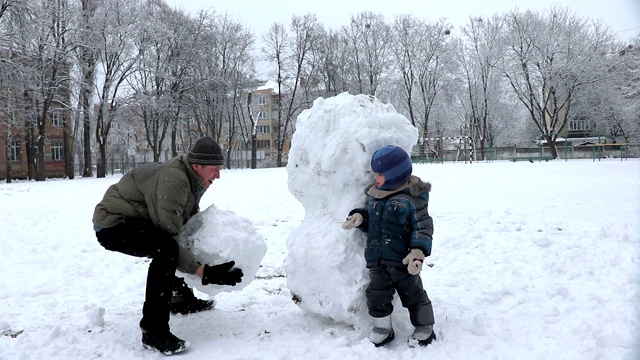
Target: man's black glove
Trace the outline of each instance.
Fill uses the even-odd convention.
[[[231,270],[235,264],[235,261],[231,261],[215,266],[204,265],[204,268],[202,282],[203,285],[213,284],[222,285],[227,285],[234,286],[241,281],[243,274],[242,270],[238,268]]]

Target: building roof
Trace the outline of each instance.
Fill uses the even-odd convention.
[[[256,88],[256,90],[261,90],[272,89],[274,93],[277,93],[277,82],[273,81],[274,80],[269,80],[263,85]]]

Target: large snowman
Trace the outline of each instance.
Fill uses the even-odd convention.
[[[358,230],[342,230],[341,225],[351,209],[364,206],[366,199],[365,188],[373,183],[373,174],[370,167],[370,158],[376,150],[390,144],[399,146],[409,153],[418,138],[418,130],[402,115],[397,112],[392,105],[384,104],[373,96],[341,94],[331,98],[315,100],[312,108],[304,111],[298,116],[287,165],[289,190],[304,207],[305,215],[301,225],[291,232],[287,240],[288,255],[284,264],[288,287],[292,292],[294,300],[304,310],[350,325],[361,331],[370,325],[365,296],[365,289],[369,281],[364,259],[365,234]],[[393,321],[401,330],[410,328],[407,311],[401,307],[399,300],[395,295]]]

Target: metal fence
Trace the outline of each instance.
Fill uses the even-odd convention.
[[[124,174],[142,165],[154,162],[143,159],[141,160],[135,156],[118,153],[107,157],[106,175]],[[245,169],[251,167],[251,156],[250,151],[242,150],[237,151],[232,151],[229,156],[231,169]],[[276,167],[276,161],[275,154],[265,154],[264,150],[260,150],[256,152],[257,158],[257,168],[263,168]],[[74,168],[75,176],[81,176],[85,165],[77,159]],[[92,165],[92,173],[95,177],[97,171],[95,159]],[[225,159],[225,168],[228,162]]]
[[[635,158],[640,157],[640,145],[636,144],[593,144],[595,145],[577,146],[557,146],[557,151],[558,159],[590,159],[597,160],[607,158],[619,158],[623,160],[629,158]],[[481,149],[475,148],[474,161],[484,161],[507,160],[520,157],[543,158],[551,157],[551,150],[547,147],[527,147],[527,148],[511,146],[512,147],[497,147]],[[468,149],[446,150],[441,151],[441,156],[437,158],[433,156],[429,158],[418,156],[414,156],[415,162],[424,162],[435,163],[447,161],[452,162],[456,161],[469,162],[472,154],[472,150]]]

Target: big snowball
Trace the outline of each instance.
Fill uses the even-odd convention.
[[[366,234],[356,229],[342,230],[341,225],[351,209],[364,206],[366,199],[365,188],[374,182],[369,160],[376,150],[390,144],[399,146],[409,153],[418,140],[418,131],[407,118],[397,112],[392,105],[384,104],[373,96],[342,94],[331,98],[315,100],[312,108],[304,111],[298,116],[287,165],[289,190],[305,209],[305,217],[300,226],[292,231],[287,240],[288,254],[284,266],[287,277],[287,285],[301,309],[359,328],[370,325],[364,292],[368,282],[368,273],[365,267],[364,252]]]
[[[221,210],[212,205],[209,208],[191,217],[181,229],[180,238],[180,245],[191,250],[196,260],[202,264],[216,265],[230,261],[235,261],[235,267],[242,269],[244,275],[241,282],[235,286],[207,285],[202,285],[200,278],[195,275],[183,274],[188,285],[194,287],[200,291],[212,296],[221,292],[225,292],[241,290],[252,282],[266,252],[267,246],[262,236],[257,231],[249,220],[230,211]]]

